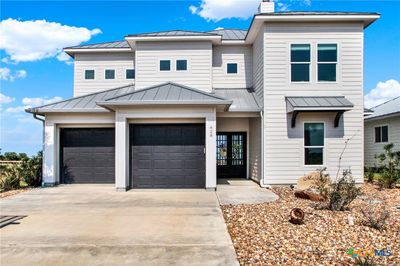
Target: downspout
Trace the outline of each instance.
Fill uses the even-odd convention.
[[[42,167],[41,174],[42,186],[43,188],[45,184],[44,183],[43,175],[44,171],[44,157],[45,139],[45,119],[42,117],[38,117],[38,115],[37,113],[33,113],[33,118],[42,122]]]
[[[265,184],[264,181],[264,120],[263,111],[260,111],[261,123],[261,177],[260,186],[264,188],[271,189],[272,189],[271,185]]]

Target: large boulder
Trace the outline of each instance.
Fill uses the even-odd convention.
[[[297,189],[300,190],[305,190],[315,188],[316,182],[318,179],[320,175],[320,172],[316,171],[313,171],[304,176],[299,178],[297,182]]]
[[[297,198],[308,199],[306,200],[317,201],[323,201],[325,200],[324,197],[317,193],[310,190],[298,190],[294,192],[294,194]]]

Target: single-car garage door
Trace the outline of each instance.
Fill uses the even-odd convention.
[[[61,146],[60,151],[61,171],[61,183],[115,183],[115,139],[114,128],[63,128],[60,132],[60,142]]]
[[[205,129],[203,124],[169,124],[151,125],[147,124],[145,125],[130,125],[130,132],[131,158],[131,168],[132,186],[136,188],[205,188],[205,154],[204,156]]]

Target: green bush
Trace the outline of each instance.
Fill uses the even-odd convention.
[[[376,172],[376,169],[373,167],[365,167],[364,170],[364,178],[367,182],[372,183],[374,181],[374,177]]]
[[[380,187],[383,188],[393,188],[397,182],[400,182],[400,151],[394,151],[394,145],[395,144],[391,143],[384,146],[384,152],[380,154],[374,155],[381,165],[381,169],[380,175],[377,180]]]

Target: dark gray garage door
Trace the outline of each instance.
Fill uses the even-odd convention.
[[[61,129],[60,136],[61,150],[61,183],[115,183],[115,136],[113,128],[69,128],[67,129]]]
[[[132,184],[134,188],[205,188],[205,162],[204,147],[205,136],[203,124],[147,125],[131,125],[130,130],[131,156],[131,168]]]

